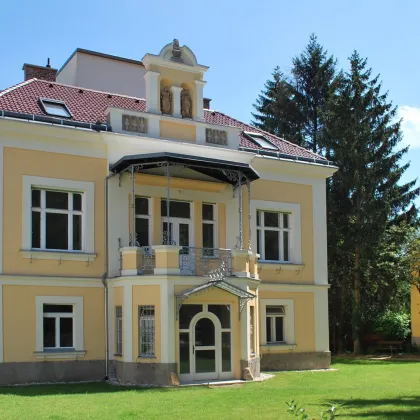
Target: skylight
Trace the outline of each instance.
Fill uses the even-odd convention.
[[[244,132],[244,133],[248,138],[261,147],[267,149],[274,150],[278,150],[280,149],[265,136],[263,134],[252,132]]]
[[[50,115],[60,117],[70,118],[71,114],[65,103],[62,101],[41,98],[40,101],[42,105],[45,112]]]

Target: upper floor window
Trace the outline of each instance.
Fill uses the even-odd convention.
[[[48,99],[41,98],[40,101],[45,112],[46,113],[53,116],[69,118],[72,116],[68,108],[65,103],[66,102],[56,100]]]
[[[272,261],[277,261],[290,262],[290,236],[291,232],[290,213],[257,210],[257,251],[261,256],[261,260]]]
[[[138,246],[146,246],[150,245],[150,202],[149,198],[141,197],[136,197],[135,202],[135,221],[136,241],[138,242]]]
[[[32,204],[31,209],[32,215],[31,244],[34,249],[56,250],[83,251],[83,193],[47,190],[32,188],[31,196]]]

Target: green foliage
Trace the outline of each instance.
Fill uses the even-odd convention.
[[[288,406],[287,413],[292,415],[299,420],[304,420],[308,419],[313,420],[316,418],[311,416],[307,413],[305,408],[302,406],[299,407],[299,404],[293,400],[291,402],[287,402],[286,405]],[[340,404],[327,404],[328,408],[320,412],[319,415],[320,415],[319,420],[331,420],[335,419],[339,416],[338,411],[341,406]]]
[[[409,337],[411,332],[410,327],[410,323],[411,321],[409,313],[401,313],[393,312],[388,310],[379,318],[376,324],[376,332],[382,335],[385,339],[394,340],[404,340]]]

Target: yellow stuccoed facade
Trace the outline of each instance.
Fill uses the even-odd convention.
[[[239,379],[260,376],[260,370],[278,370],[328,368],[330,363],[328,328],[328,282],[326,258],[326,214],[325,181],[336,169],[326,165],[258,154],[240,147],[238,137],[241,129],[205,122],[201,107],[205,67],[197,64],[192,53],[184,50],[188,64],[171,58],[171,46],[165,46],[159,56],[145,56],[146,103],[144,112],[129,110],[131,117],[147,119],[148,133],[130,132],[117,128],[101,131],[30,122],[24,119],[0,119],[0,158],[2,165],[0,188],[0,385],[20,383],[95,380],[109,379],[124,384],[169,385],[177,377],[183,382]],[[160,92],[165,86],[189,89],[193,105],[191,120],[162,115],[160,111]],[[261,242],[278,232],[278,260],[264,260]],[[420,293],[412,288],[413,336],[420,337]],[[257,212],[273,213],[279,222],[288,219],[289,226],[257,226]],[[208,143],[206,128],[225,131],[228,145]],[[48,203],[45,197],[52,192],[66,193],[67,205]],[[121,123],[121,109],[110,107],[103,118]],[[57,241],[57,236],[69,246],[58,249],[47,248],[45,238]],[[169,198],[171,205],[170,217],[162,216],[162,203]],[[43,191],[41,203],[32,204],[32,189]],[[164,223],[171,223],[171,238],[164,234]],[[239,173],[246,175],[239,188],[235,180]],[[75,194],[82,196],[80,208],[74,199]],[[283,247],[288,248],[284,258],[279,255]],[[36,245],[37,234],[44,239]],[[80,249],[70,247],[80,241]],[[143,199],[137,209],[137,198]]]
[[[411,285],[411,323],[412,337],[412,341],[416,346],[420,346],[420,291],[416,285]]]

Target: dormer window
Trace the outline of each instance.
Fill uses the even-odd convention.
[[[44,110],[47,114],[52,116],[59,117],[71,118],[71,114],[68,108],[65,103],[65,102],[57,100],[42,98],[40,98],[40,102]]]
[[[254,132],[244,132],[245,136],[258,145],[263,148],[268,149],[275,150],[279,150],[279,148],[265,136],[262,134]]]

